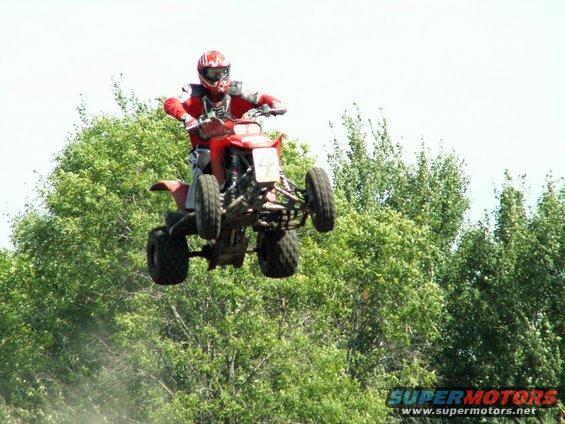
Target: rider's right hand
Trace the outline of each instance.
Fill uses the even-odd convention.
[[[197,128],[199,125],[199,121],[194,118],[187,113],[185,113],[181,118],[187,131],[190,132]]]

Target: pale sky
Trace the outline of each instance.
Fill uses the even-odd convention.
[[[388,119],[393,138],[402,142],[408,154],[418,149],[421,138],[433,149],[452,148],[466,161],[471,180],[471,219],[482,218],[482,210],[495,207],[494,187],[501,182],[505,168],[515,175],[527,173],[531,200],[538,196],[546,174],[565,177],[565,1],[478,0],[300,1],[110,1],[0,0],[0,177],[4,183],[0,192],[0,247],[9,247],[10,218],[23,211],[26,203],[35,201],[36,183],[52,169],[54,155],[61,150],[78,119],[76,108],[83,93],[89,112],[114,112],[110,77],[123,73],[125,84],[143,98],[177,95],[182,84],[197,81],[195,66],[200,53],[211,48],[222,51],[232,59],[232,78],[242,80],[246,85],[276,95],[288,105],[288,115],[272,119],[269,125],[309,143],[322,161],[332,136],[327,121],[338,122],[344,110],[357,102],[366,116],[376,120],[384,114]]]

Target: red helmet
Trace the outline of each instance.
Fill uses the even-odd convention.
[[[197,68],[201,84],[213,94],[222,96],[226,94],[232,83],[229,77],[230,69],[230,62],[223,54],[217,51],[208,51],[201,56],[198,61]]]

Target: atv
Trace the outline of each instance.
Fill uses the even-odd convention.
[[[194,210],[185,209],[189,185],[182,181],[160,181],[151,186],[150,191],[169,191],[174,198],[177,210],[166,213],[164,226],[149,231],[147,247],[147,263],[149,274],[154,282],[161,285],[171,285],[181,283],[187,277],[189,258],[202,257],[208,261],[208,270],[227,265],[241,268],[246,253],[257,253],[259,265],[264,276],[275,278],[291,277],[296,272],[299,260],[299,245],[297,231],[311,217],[314,228],[322,233],[331,231],[334,227],[336,213],[333,192],[328,176],[322,168],[313,167],[305,174],[305,188],[299,187],[287,178],[281,167],[281,145],[284,133],[272,138],[265,133],[256,117],[278,115],[278,110],[264,107],[250,110],[240,119],[218,118],[213,111],[200,118],[199,135],[209,141],[210,161],[203,173],[196,179]],[[186,236],[196,235],[207,241],[199,251],[189,251]],[[250,247],[247,231],[250,226],[257,234],[255,247]]]

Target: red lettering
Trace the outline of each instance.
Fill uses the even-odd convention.
[[[542,402],[543,405],[551,405],[555,404],[556,400],[557,390],[549,390],[547,391],[546,392],[544,398]]]
[[[503,406],[507,405],[509,397],[515,392],[512,390],[504,390],[500,393],[502,393],[501,405]]]
[[[516,405],[520,405],[526,402],[529,396],[529,394],[528,392],[524,390],[520,390],[515,393],[513,397],[513,403]]]
[[[498,400],[499,396],[499,392],[496,390],[489,390],[484,394],[483,399],[483,403],[487,405],[491,405],[495,403]]]
[[[464,404],[467,405],[480,405],[483,394],[483,390],[466,390],[466,395],[464,399]]]
[[[540,390],[533,390],[531,394],[531,397],[529,401],[528,400],[528,404],[532,404],[539,405],[541,404],[541,400],[544,394],[544,392]]]

